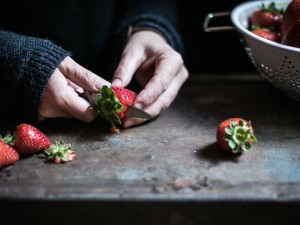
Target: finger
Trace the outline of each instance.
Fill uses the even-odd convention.
[[[155,70],[153,76],[145,87],[138,95],[136,99],[136,102],[142,105],[146,106],[152,104],[162,93],[168,89],[174,78],[180,71],[181,68],[183,68],[183,61],[180,55],[177,53],[174,54],[174,51],[170,52],[167,52],[161,55],[157,61],[157,65]]]
[[[135,48],[136,49],[130,49],[126,48],[123,53],[121,57],[121,59],[114,73],[112,81],[112,86],[122,87],[126,87],[130,82],[132,78],[138,67],[142,64],[145,59],[144,54],[144,50]]]
[[[182,67],[180,71],[173,81],[172,82],[167,90],[157,98],[155,102],[148,106],[143,108],[142,109],[148,113],[154,118],[169,107],[176,97],[181,87],[188,77],[188,72],[186,68]],[[146,121],[144,119],[134,118],[129,118],[128,120],[124,120],[123,124],[123,127],[128,127],[139,124]],[[137,106],[135,103],[135,106],[140,107],[137,102]]]
[[[52,111],[48,111],[47,115],[39,113],[38,118],[38,120],[43,121],[41,120],[45,120],[51,118],[73,118],[72,116],[68,114],[63,111],[57,109]]]
[[[88,102],[84,99],[78,96],[78,95],[72,88],[67,86],[65,89],[65,94],[60,96],[59,99],[57,99],[52,102],[50,102],[42,107],[39,112],[39,119],[42,120],[50,118],[56,118],[60,117],[69,118],[76,118],[82,121],[87,122],[91,122],[94,118],[94,110]]]
[[[77,85],[88,91],[93,92],[97,92],[103,85],[107,85],[110,86],[110,83],[92,72],[86,69],[77,63],[72,59],[70,57],[66,57],[63,61],[59,66],[59,70],[70,80]]]
[[[84,99],[78,96],[78,95],[74,90],[72,86],[68,85],[68,81],[60,71],[57,68],[51,76],[49,80],[40,104],[38,112],[39,114],[39,119],[41,120],[49,118],[65,117],[66,118],[77,118],[83,121],[88,122],[93,120],[93,109],[90,109],[90,104]]]
[[[79,86],[73,82],[71,80],[67,79],[68,83],[68,85],[72,87],[72,88],[78,92],[83,92],[84,91],[82,87]]]
[[[83,98],[79,96],[78,95],[75,91],[71,90],[69,90],[65,96],[64,101],[63,108],[63,112],[67,115],[71,117],[73,117],[85,122],[90,122],[95,118],[94,114],[94,110],[90,103]]]

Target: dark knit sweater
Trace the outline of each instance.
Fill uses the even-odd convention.
[[[8,116],[19,116],[24,120],[33,121],[37,120],[39,104],[48,81],[55,69],[66,56],[70,56],[81,65],[110,81],[117,53],[121,52],[122,41],[129,26],[146,26],[154,28],[163,34],[173,48],[182,53],[182,43],[176,28],[175,6],[172,1],[162,0],[123,0],[119,1],[113,0],[33,0],[29,1],[15,0],[2,0],[0,10],[0,72],[1,114]]]

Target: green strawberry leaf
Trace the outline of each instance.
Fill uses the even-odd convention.
[[[95,108],[95,111],[96,117],[101,117],[109,121],[112,127],[116,127],[116,124],[121,124],[121,120],[120,119],[117,115],[117,113],[122,111],[123,110],[123,106],[116,96],[115,93],[112,88],[109,87],[105,85],[101,88]]]

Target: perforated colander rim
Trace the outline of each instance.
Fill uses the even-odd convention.
[[[254,39],[265,44],[291,52],[293,52],[300,53],[300,48],[293,47],[270,41],[259,36],[254,34],[245,27],[240,20],[240,16],[242,15],[250,9],[252,8],[257,10],[262,3],[267,4],[272,3],[270,2],[275,2],[276,5],[280,7],[282,5],[286,6],[290,2],[292,1],[288,0],[269,0],[267,1],[251,1],[242,3],[237,6],[232,10],[231,15],[231,20],[233,24],[237,30],[245,35],[250,36]]]

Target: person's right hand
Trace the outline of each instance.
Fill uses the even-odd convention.
[[[64,117],[69,118],[76,118],[85,122],[91,122],[94,118],[94,110],[86,100],[78,96],[78,94],[74,91],[83,91],[82,89],[92,92],[98,93],[103,85],[107,85],[110,86],[110,83],[97,75],[77,64],[74,60],[67,56],[61,63],[51,76],[49,80],[47,85],[39,107],[39,120],[44,120],[50,118]]]

